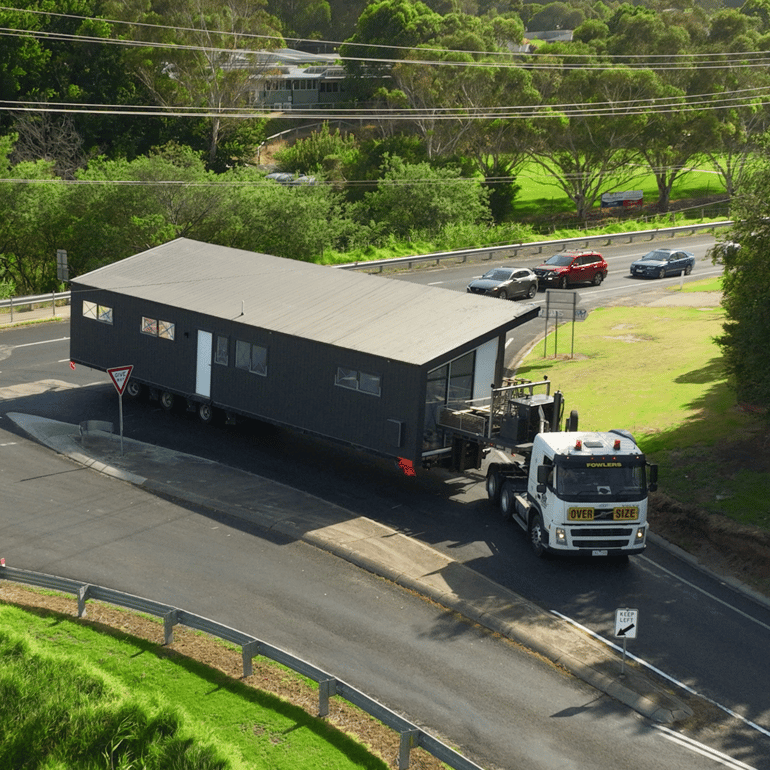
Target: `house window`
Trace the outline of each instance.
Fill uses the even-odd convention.
[[[112,308],[84,300],[82,313],[84,317],[93,319],[104,323],[111,324],[113,323],[113,312]]]
[[[262,376],[267,376],[267,348],[260,345],[253,345],[249,343],[238,340],[236,342],[236,351],[235,364],[236,368],[243,369]]]
[[[229,362],[229,337],[218,335],[217,338],[215,356],[215,363],[222,365],[227,366]]]
[[[338,367],[335,379],[335,384],[342,387],[367,393],[378,396],[381,395],[381,376],[346,368]]]

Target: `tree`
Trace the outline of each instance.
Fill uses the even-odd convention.
[[[224,137],[237,132],[241,120],[226,117],[230,109],[248,106],[257,81],[270,67],[257,51],[281,45],[280,22],[264,10],[264,3],[257,0],[188,0],[168,6],[160,1],[145,8],[142,0],[114,0],[121,18],[152,25],[137,28],[156,47],[135,49],[131,55],[134,70],[159,105],[201,109],[206,114],[205,123],[208,129],[207,156],[209,167],[225,168],[231,159],[217,157]]]
[[[9,160],[17,137],[10,135],[0,138],[0,176],[4,181],[0,182],[0,205],[4,213],[0,223],[0,283],[11,285],[16,294],[24,295],[59,289],[59,283],[56,278],[55,254],[58,246],[56,224],[61,207],[61,197],[65,189],[53,175],[52,163],[44,161],[23,162],[12,166]]]
[[[102,9],[101,0],[65,0],[56,4],[55,13],[39,13],[43,6],[35,0],[21,0],[17,5],[18,10],[0,9],[0,27],[30,33],[0,37],[0,85],[5,100],[39,103],[41,112],[36,119],[39,129],[52,123],[41,118],[47,103],[59,102],[74,106],[99,104],[107,106],[148,103],[125,63],[126,48],[99,41],[111,38],[113,26],[98,17]],[[152,121],[138,117],[126,121],[118,115],[85,110],[69,114],[68,131],[77,134],[84,158],[99,152],[112,152],[117,145],[127,146],[135,143],[124,139],[140,124],[142,133]],[[16,128],[14,122],[19,114],[6,110],[0,118],[0,130],[8,131]],[[25,158],[35,146],[42,149],[44,144],[50,148],[50,143],[29,143],[23,134],[22,143],[26,148]],[[24,13],[26,7],[35,13]]]
[[[639,134],[638,147],[639,154],[646,162],[657,183],[658,193],[657,207],[661,213],[669,210],[671,192],[675,183],[689,172],[695,159],[703,156],[709,146],[709,138],[702,128],[708,112],[688,108],[682,92],[677,88],[663,84],[651,71],[648,75],[646,93],[643,98],[665,100],[663,108],[654,107],[646,114],[646,124]]]
[[[387,166],[375,192],[368,193],[358,211],[365,224],[373,219],[380,231],[402,238],[418,233],[424,235],[436,235],[448,224],[475,224],[489,220],[489,215],[486,193],[479,184],[471,180],[461,178],[459,172],[449,168],[437,169],[426,163],[408,164],[394,157]]]
[[[644,115],[628,110],[628,102],[637,99],[640,93],[645,93],[650,72],[617,68],[606,71],[573,69],[558,83],[551,99],[554,106],[552,116],[538,120],[541,130],[538,143],[532,149],[531,158],[553,177],[553,183],[565,192],[575,205],[577,217],[585,220],[604,188],[619,189],[640,173],[631,161],[637,154],[638,139],[644,122]],[[558,109],[560,104],[576,104],[569,110]]]
[[[739,248],[721,249],[724,265],[722,306],[725,312],[724,333],[716,340],[722,350],[725,367],[739,400],[766,407],[770,404],[770,369],[767,365],[768,336],[770,332],[770,261],[767,257],[770,247],[770,221],[767,217],[766,202],[770,193],[770,146],[765,141],[760,159],[740,187],[734,203],[734,224],[730,237],[739,244]]]
[[[269,0],[268,5],[269,11],[282,21],[286,37],[327,38],[331,33],[331,8],[328,0]]]
[[[375,0],[366,6],[357,21],[355,34],[340,47],[340,54],[346,58],[345,65],[351,74],[357,75],[390,70],[387,62],[377,63],[354,61],[361,58],[372,60],[396,60],[405,58],[412,48],[434,38],[442,17],[420,1],[402,0]]]

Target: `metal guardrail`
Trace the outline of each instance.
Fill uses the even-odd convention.
[[[241,646],[244,678],[253,674],[252,659],[257,656],[267,657],[318,683],[319,687],[319,718],[329,714],[329,699],[337,695],[361,709],[400,735],[399,770],[407,770],[410,765],[410,752],[412,748],[421,747],[454,770],[483,770],[479,766],[364,693],[307,662],[250,635],[199,615],[151,600],[111,589],[69,579],[1,565],[0,579],[26,584],[75,595],[78,603],[78,617],[85,616],[87,600],[96,600],[162,618],[164,622],[164,645],[173,643],[173,627],[179,624]]]
[[[71,297],[71,292],[55,292],[39,295],[19,297],[13,297],[8,299],[0,300],[0,308],[10,308],[10,320],[13,321],[14,310],[23,307],[30,305],[39,305],[51,303],[52,309],[52,315],[56,316],[56,303],[64,301],[69,304]]]
[[[671,237],[719,228],[725,228],[734,225],[732,220],[711,223],[676,226],[640,231],[595,235],[588,235],[572,238],[513,244],[503,244],[487,247],[393,258],[335,265],[333,267],[350,270],[365,270],[378,269],[379,273],[385,268],[405,266],[410,269],[413,264],[433,261],[438,265],[443,259],[454,259],[465,263],[468,259],[479,258],[491,259],[496,255],[516,257],[521,250],[533,250],[541,254],[545,248],[558,251],[570,248],[582,247],[587,248],[594,244],[609,245],[622,240],[633,243],[635,239],[644,239],[653,240],[657,237]]]

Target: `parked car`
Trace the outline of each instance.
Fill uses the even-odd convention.
[[[655,249],[631,264],[630,271],[632,276],[664,278],[668,275],[689,275],[694,267],[695,259],[693,254],[684,250],[661,249]]]
[[[532,270],[525,268],[502,267],[492,269],[479,278],[472,281],[467,287],[467,293],[482,294],[503,299],[526,298],[532,298],[536,295],[538,288],[538,279]]]
[[[534,268],[540,287],[554,286],[565,289],[574,284],[583,283],[591,283],[598,286],[602,283],[608,272],[608,265],[600,253],[593,251],[565,251],[554,255],[540,265]]]

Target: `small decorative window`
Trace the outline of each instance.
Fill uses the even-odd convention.
[[[381,396],[381,376],[340,367],[338,367],[335,382],[336,385],[378,396]]]
[[[160,320],[158,323],[158,336],[163,339],[174,340],[175,338],[175,324],[167,321]]]
[[[263,376],[267,376],[267,348],[259,345],[253,345],[249,343],[238,340],[236,342],[236,355],[235,366]]]
[[[143,317],[141,324],[141,332],[144,334],[170,340],[174,340],[175,334],[175,324],[166,321]]]
[[[83,301],[83,316],[89,318],[108,324],[113,324],[113,312],[112,308],[96,304],[88,301]]]
[[[144,317],[143,316],[141,326],[141,333],[153,336],[158,336],[158,320]]]
[[[222,365],[227,366],[229,362],[229,337],[219,335],[217,338],[215,356],[215,363]]]

